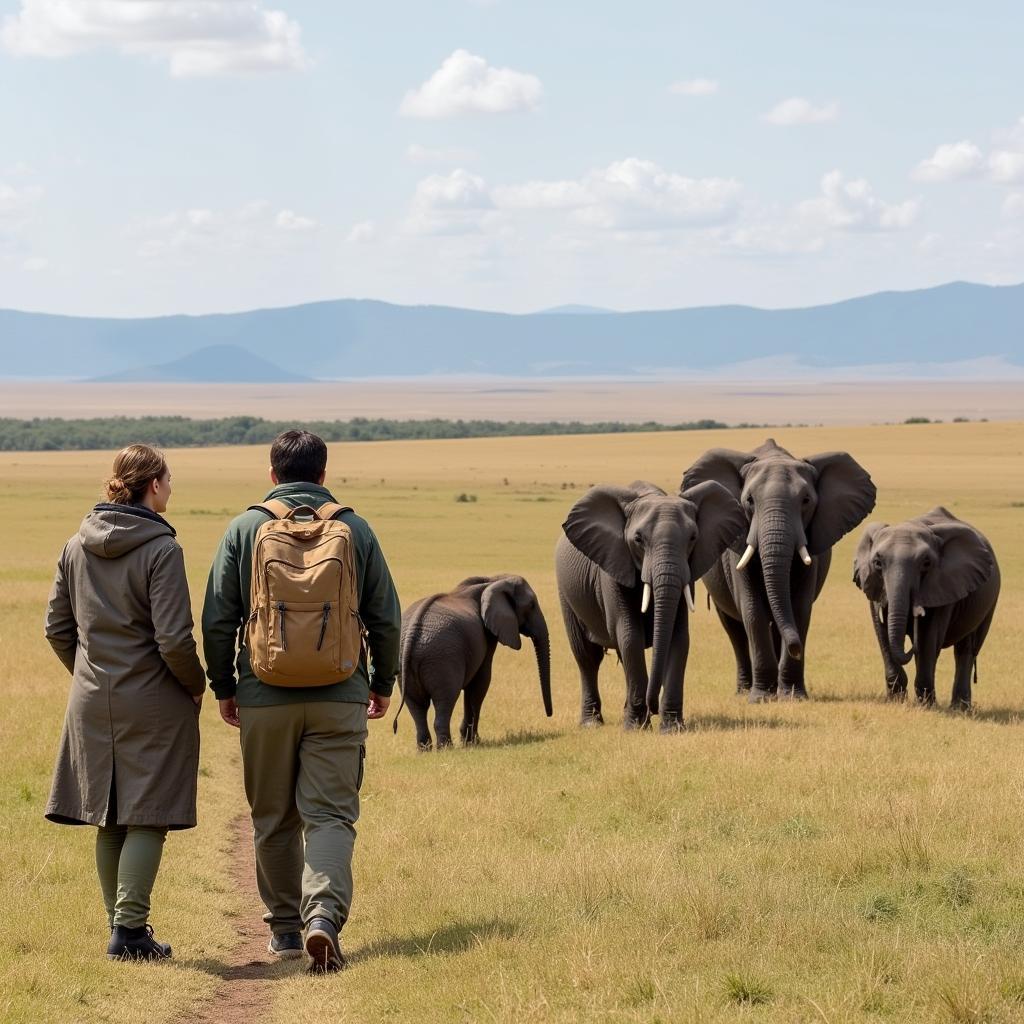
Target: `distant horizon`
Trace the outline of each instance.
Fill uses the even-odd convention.
[[[493,314],[519,318],[546,315],[573,316],[607,316],[652,313],[667,313],[705,309],[739,308],[767,312],[799,311],[833,306],[881,295],[902,295],[933,291],[956,286],[969,286],[997,290],[1024,287],[1024,277],[1018,281],[994,284],[960,278],[914,288],[886,288],[839,297],[829,301],[777,306],[740,302],[702,303],[626,309],[597,307],[587,303],[567,302],[534,310],[518,311],[505,309],[455,305],[438,302],[397,302],[369,296],[341,295],[331,298],[318,298],[281,305],[261,305],[232,309],[221,308],[200,312],[167,312],[145,315],[85,314],[8,306],[0,306],[0,313],[11,313],[82,320],[145,321],[177,318],[228,317],[252,313],[270,312],[337,303],[373,303],[410,309],[449,309],[464,312]]]

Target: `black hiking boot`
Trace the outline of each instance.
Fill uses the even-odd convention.
[[[300,958],[303,954],[303,945],[301,932],[286,932],[273,935],[268,946],[268,952],[282,960]]]
[[[107,950],[107,958],[113,960],[154,960],[171,959],[173,950],[170,945],[158,942],[154,939],[152,926],[147,924],[143,926],[132,928],[121,926],[114,926]]]
[[[337,930],[327,918],[315,917],[308,922],[305,940],[305,950],[312,959],[311,973],[328,973],[340,970],[345,966],[345,960],[341,950]]]

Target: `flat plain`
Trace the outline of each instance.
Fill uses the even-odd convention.
[[[1024,408],[1024,378],[1018,371],[998,380],[915,380],[893,372],[886,378],[783,379],[750,371],[745,376],[677,378],[639,375],[632,378],[519,378],[425,377],[327,381],[297,384],[150,383],[145,384],[0,379],[0,408],[5,416],[18,418],[182,415],[197,418],[258,414],[270,419],[342,419],[399,416],[407,420],[452,417],[530,421],[604,421],[676,423],[711,419],[731,424],[787,424],[854,425],[898,423],[911,416],[948,421],[956,418],[1004,420],[1019,419]]]
[[[1024,773],[1024,424],[969,423],[924,426],[779,429],[773,436],[797,455],[847,449],[871,472],[880,492],[874,519],[895,522],[942,503],[986,532],[996,548],[1005,581],[970,715],[888,703],[866,603],[849,579],[856,533],[838,544],[829,581],[816,608],[807,653],[810,703],[750,706],[734,694],[733,656],[699,589],[685,693],[686,732],[676,737],[619,730],[623,677],[613,658],[601,670],[607,727],[593,732],[577,728],[578,682],[558,615],[551,554],[565,512],[590,484],[646,478],[675,489],[685,467],[708,446],[754,447],[765,431],[332,445],[328,484],[374,524],[406,604],[472,574],[517,570],[535,585],[551,626],[555,717],[544,718],[532,654],[499,649],[478,748],[416,754],[410,718],[372,724],[356,861],[356,902],[344,938],[352,966],[337,977],[308,978],[295,966],[268,968],[262,1021],[717,1022],[1013,1022],[1024,1018],[1024,852],[1020,839]],[[247,906],[232,877],[234,825],[244,813],[236,735],[204,706],[199,828],[170,836],[154,902],[154,924],[177,953],[173,964],[123,965],[105,961],[103,915],[92,863],[92,830],[54,827],[42,819],[69,681],[41,636],[41,621],[52,572],[63,542],[98,495],[111,453],[0,454],[0,750],[0,1021],[9,1022],[180,1021],[230,1019],[231,1007],[210,1005],[236,940],[236,916]],[[267,450],[234,448],[169,452],[175,494],[168,514],[185,549],[196,614],[214,546],[229,518],[265,492]],[[947,651],[940,664],[939,699],[948,704],[953,664]]]

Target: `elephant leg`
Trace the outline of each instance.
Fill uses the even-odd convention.
[[[798,660],[792,658],[786,649],[782,647],[779,665],[779,698],[808,699],[805,681],[805,666],[809,629],[815,591],[810,584],[814,580],[809,580],[802,588],[793,593],[792,598],[794,620],[800,639],[804,655]]]
[[[427,717],[429,702],[418,697],[407,694],[405,700],[411,716],[415,724],[417,736],[417,746],[422,751],[428,751],[432,749],[432,740],[428,725]]]
[[[683,704],[685,673],[690,643],[688,618],[689,614],[685,601],[681,601],[673,634],[672,648],[669,659],[666,683],[661,694],[659,710],[660,732],[680,732],[684,729]]]
[[[570,648],[579,670],[581,690],[581,704],[580,725],[585,726],[603,725],[603,721],[598,683],[599,668],[605,656],[604,648],[590,641],[583,626],[563,599],[561,606]]]
[[[935,617],[930,616],[923,620],[924,626],[919,623],[917,642],[915,649],[915,694],[920,703],[931,706],[935,701],[935,681],[936,667],[940,649],[940,639],[935,628]]]
[[[434,731],[438,750],[452,746],[451,727],[451,719],[454,711],[457,698],[446,697],[435,697],[433,702],[434,708]]]
[[[747,694],[752,688],[752,668],[748,638],[742,622],[728,615],[716,606],[716,612],[725,630],[731,644],[736,662],[736,694]]]
[[[479,723],[482,704],[488,690],[491,679],[491,659],[487,659],[467,686],[464,692],[464,716],[460,731],[462,742],[467,745],[474,744],[479,741]]]
[[[648,708],[646,695],[648,679],[643,632],[624,626],[619,633],[618,644],[626,681],[626,694],[623,727],[627,730],[650,728],[650,712]]]
[[[753,600],[752,596],[742,604],[744,630],[749,639],[749,647],[752,666],[752,686],[748,699],[750,703],[757,703],[776,698],[777,693],[779,665],[771,634],[772,620],[768,607]]]
[[[954,645],[955,668],[951,707],[956,710],[969,710],[971,706],[971,683],[975,660],[974,632],[959,641]]]
[[[886,629],[879,617],[881,610],[881,605],[874,602],[869,602],[872,624],[881,653],[884,667],[888,699],[896,701],[905,700],[908,686],[908,676],[903,667],[896,664],[892,659]]]

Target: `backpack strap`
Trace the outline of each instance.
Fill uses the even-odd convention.
[[[247,510],[263,512],[272,519],[284,519],[291,510],[291,507],[285,502],[278,499],[270,499],[264,503],[251,505]]]
[[[316,510],[321,519],[326,520],[334,519],[343,512],[350,511],[354,511],[350,506],[346,506],[335,502],[325,502],[319,506]]]

